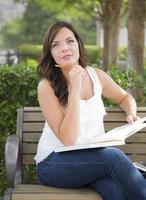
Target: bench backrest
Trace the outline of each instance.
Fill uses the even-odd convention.
[[[39,107],[26,107],[23,109],[19,109],[18,111],[17,126],[17,133],[20,137],[21,141],[21,147],[22,165],[30,165],[35,163],[33,158],[36,153],[37,145],[39,139],[41,135],[44,124],[44,119],[42,115],[41,111]],[[127,139],[127,145],[117,146],[121,149],[134,161],[137,161],[146,160],[146,128],[145,128],[139,132],[141,132],[140,134],[136,134]],[[123,125],[126,123],[125,119],[127,118],[126,117],[125,113],[121,110],[117,108],[106,108],[107,114],[105,117],[104,122],[105,126],[105,130],[108,131],[115,127]],[[146,116],[146,107],[142,107],[138,108],[138,114],[141,118],[142,117]]]

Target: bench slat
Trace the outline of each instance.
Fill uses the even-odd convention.
[[[27,133],[23,133],[23,141],[24,143],[29,142],[38,142],[39,139],[42,133],[40,132],[25,132]],[[146,142],[146,133],[144,132],[138,132],[140,133],[136,133],[135,135],[129,137],[126,141],[129,142],[137,143],[140,142]]]
[[[125,122],[126,124],[126,117],[125,113],[110,113],[110,116],[108,112],[106,116],[105,114],[104,121],[107,122],[105,121],[112,122],[117,122],[115,121],[119,122],[117,121],[121,122]],[[138,113],[138,116],[142,118],[146,116],[146,113]]]
[[[37,122],[28,123],[24,122],[26,123],[23,123],[23,132],[41,132],[44,126],[44,122],[39,122],[35,123]],[[107,131],[119,126],[125,125],[127,123],[121,122],[112,122],[110,123],[108,122],[103,124],[105,125],[105,130]],[[143,132],[146,132],[146,128],[145,129],[144,127]]]
[[[125,153],[144,153],[146,154],[145,150],[146,146],[146,143],[133,143],[129,144],[119,146],[116,146],[124,150]],[[35,154],[37,149],[37,145],[36,143],[32,144],[33,143],[29,144],[31,143],[23,143],[23,153],[26,154]]]
[[[44,118],[41,112],[25,112],[24,115],[24,122],[44,122]],[[111,113],[111,115],[109,115],[107,114],[104,119],[105,123],[106,121],[111,122],[115,122],[113,121],[117,122],[119,121],[120,122],[126,122],[126,117],[125,113]],[[142,117],[140,118],[145,117],[145,113],[139,113],[139,116]]]
[[[121,126],[126,125],[126,123],[116,122],[109,122],[111,123],[107,122],[105,124],[104,122],[105,131],[108,131],[114,128]],[[146,127],[143,129],[141,129],[141,132],[146,132]]]
[[[39,123],[23,123],[23,132],[41,132],[43,129],[44,125],[43,121],[41,124],[41,122]]]
[[[66,189],[62,188],[48,187],[40,185],[16,185],[16,186],[13,192],[12,199],[13,200],[30,200],[34,199],[39,200],[66,200],[64,199],[70,200],[74,200],[78,199],[83,200],[90,200],[88,199],[97,200],[102,200],[100,196],[94,191],[86,187],[80,188]]]
[[[34,121],[38,122],[43,121],[44,123],[44,118],[41,112],[26,112],[24,113],[24,117],[23,121],[25,122],[28,121],[26,122],[31,121],[29,122]]]
[[[34,112],[38,111],[36,112],[40,111],[41,113],[41,111],[40,107],[24,107],[23,111],[24,109],[24,112],[29,112],[36,111]]]
[[[112,112],[124,112],[118,107],[106,107],[106,111],[110,113],[110,112],[114,113]],[[146,112],[146,107],[137,107],[137,112]]]
[[[33,200],[31,199],[40,200],[78,200],[76,199],[85,200],[90,200],[88,199],[95,200],[103,200],[98,196],[100,195],[94,194],[85,194],[87,195],[81,194],[47,194],[41,193],[43,194],[35,193],[37,194],[33,193],[27,193],[23,194],[24,193],[20,194],[13,194],[12,196],[12,200]]]
[[[37,193],[39,188],[39,193],[51,193],[58,194],[56,193],[60,194],[62,193],[63,194],[67,193],[68,194],[73,194],[75,193],[74,188],[70,188],[66,189],[64,188],[50,187],[42,185],[32,184],[26,185],[28,184],[24,184],[20,185],[16,185],[14,192],[18,194],[23,192],[24,194],[25,192],[32,193],[30,192]],[[87,187],[83,187],[81,188],[76,188],[76,193],[79,194],[84,194],[88,193],[91,194],[95,193],[95,192],[91,190]]]

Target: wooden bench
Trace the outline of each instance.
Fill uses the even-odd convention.
[[[31,199],[39,200],[78,200],[76,199],[85,200],[103,200],[100,196],[90,189],[85,187],[78,189],[64,189],[60,188],[48,187],[37,184],[32,184],[28,183],[25,170],[30,166],[34,165],[34,156],[36,152],[37,144],[41,134],[43,127],[44,123],[44,119],[42,115],[41,111],[39,107],[26,107],[18,110],[17,125],[17,131],[16,135],[10,135],[8,138],[6,143],[5,156],[8,188],[6,190],[4,200],[33,200]],[[136,134],[132,136],[127,140],[127,144],[123,146],[118,147],[123,150],[133,161],[141,161],[146,160],[146,128],[142,130],[140,134]],[[123,111],[117,108],[107,108],[107,114],[104,121],[106,131],[118,126],[125,124],[125,118],[126,116]],[[138,108],[138,115],[142,117],[146,116],[146,107]]]

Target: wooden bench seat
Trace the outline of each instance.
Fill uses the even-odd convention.
[[[78,200],[76,199],[83,200],[90,200],[88,199],[97,200],[102,200],[102,198],[93,191],[88,188],[85,187],[80,189],[68,189],[60,188],[48,187],[40,185],[32,185],[24,184],[26,185],[20,184],[22,185],[16,185],[14,190],[13,191],[12,200],[25,200],[23,199],[32,200],[71,200]]]
[[[26,172],[28,167],[33,166],[35,171],[35,167],[34,156],[36,153],[37,144],[41,134],[44,124],[44,119],[42,115],[41,111],[39,107],[27,107],[18,110],[17,125],[17,131],[16,135],[10,135],[7,140],[6,144],[5,155],[6,166],[7,178],[8,187],[4,198],[6,200],[33,200],[31,199],[40,200],[77,200],[75,199],[86,200],[88,199],[93,200],[103,200],[100,196],[90,189],[85,187],[77,189],[69,189],[49,187],[44,186],[37,184],[33,184],[27,180],[31,180],[29,176]],[[131,160],[136,161],[141,161],[146,160],[146,128],[144,128],[140,134],[136,134],[130,137],[127,141],[126,145],[120,146],[118,147],[122,150],[128,155]],[[106,108],[107,112],[104,121],[106,131],[110,130],[115,127],[120,126],[125,124],[126,115],[121,109],[115,108]],[[139,107],[138,110],[138,116],[142,117],[146,116],[146,107]]]

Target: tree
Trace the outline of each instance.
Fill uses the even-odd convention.
[[[43,39],[43,36],[46,30],[46,27],[48,27],[57,20],[56,17],[56,12],[52,10],[49,10],[45,7],[41,6],[41,1],[35,0],[28,0],[27,3],[26,9],[24,13],[23,17],[21,21],[21,37],[23,37],[23,41],[22,42],[26,43],[37,44],[41,44]]]
[[[103,66],[105,70],[107,70],[110,64],[117,64],[118,48],[118,44],[120,25],[120,12],[122,0],[106,0],[101,2],[103,13],[103,22],[104,36],[104,40],[103,59]]]
[[[104,38],[103,57],[103,64],[102,64],[104,69],[107,70],[110,65],[111,64],[115,64],[117,63],[118,49],[118,43],[120,24],[120,15],[121,7],[123,0],[93,0],[95,1],[86,0],[86,2],[85,2],[82,0],[78,1],[75,1],[75,6],[78,7],[76,6],[80,7],[80,11],[87,15],[90,15],[91,18],[97,26],[99,24],[98,22],[102,23],[104,34]]]
[[[141,74],[143,74],[144,66],[144,31],[145,13],[145,8],[146,4],[145,0],[138,0],[140,1],[134,0],[129,0],[128,9],[128,62],[129,66],[134,67],[137,72]]]
[[[90,19],[88,15],[82,14],[76,7],[71,5],[68,1],[64,0],[60,1],[56,0],[52,1],[44,0],[38,1],[40,0],[16,0],[14,1],[25,3],[26,7],[23,17],[21,20],[14,20],[7,23],[1,32],[3,37],[4,44],[10,47],[15,48],[20,44],[25,43],[38,44],[42,44],[43,37],[46,31],[51,25],[57,21],[62,20],[64,20],[73,23],[80,33],[83,39],[86,44],[95,44],[95,27],[94,22]]]

